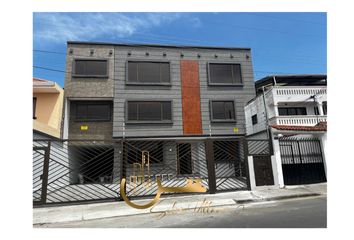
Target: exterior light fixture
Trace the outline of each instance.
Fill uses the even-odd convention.
[[[235,57],[231,54],[230,53],[230,58],[234,58]]]
[[[73,49],[71,47],[69,50],[69,54],[73,54]]]
[[[131,56],[131,52],[130,51],[126,54],[129,56]]]
[[[92,48],[90,51],[90,55],[93,55],[94,54],[94,50]]]
[[[184,57],[184,54],[182,53],[179,55],[182,57]]]
[[[166,57],[167,53],[166,55],[166,52],[163,52],[163,56]]]
[[[110,50],[109,53],[110,57],[113,53],[113,50]]]
[[[202,56],[198,53],[197,56],[199,58]]]
[[[149,56],[149,53],[147,52],[144,54],[147,56]]]
[[[219,56],[216,54],[213,56],[216,58]]]

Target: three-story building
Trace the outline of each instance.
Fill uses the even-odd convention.
[[[208,174],[206,158],[206,150],[205,139],[232,139],[236,140],[217,145],[214,156],[216,167],[216,177],[224,178],[224,186],[234,184],[235,188],[247,189],[246,166],[242,142],[237,140],[246,135],[244,106],[255,96],[251,52],[250,48],[242,48],[121,44],[85,42],[68,42],[67,49],[65,87],[65,115],[63,123],[63,138],[69,140],[69,166],[73,170],[70,177],[72,183],[92,183],[117,184],[123,175],[127,181],[134,184],[142,177],[149,180],[161,177],[163,181],[185,181],[185,177],[199,177],[207,184]]]
[[[325,149],[327,134],[327,75],[309,75],[279,75],[269,76],[259,80],[255,84],[257,96],[248,103],[245,108],[247,133],[250,138],[262,138],[271,137],[273,142],[274,152],[277,162],[278,174],[277,178],[280,186],[298,184],[322,182],[326,181],[325,166]]]

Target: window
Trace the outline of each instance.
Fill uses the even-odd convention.
[[[234,102],[232,101],[212,101],[211,104],[211,117],[213,122],[219,122],[217,121],[226,122],[224,121],[230,122],[231,120],[231,122],[235,121],[235,115]]]
[[[170,85],[170,64],[167,62],[130,62],[129,60],[127,70],[128,74],[127,83],[130,84],[153,84]]]
[[[107,60],[87,59],[77,59],[75,60],[74,61],[73,72],[73,76],[76,77],[107,77],[108,75]]]
[[[282,108],[278,108],[279,115],[281,116],[298,115],[307,115],[307,112],[305,107],[280,107]]]
[[[129,101],[127,104],[127,112],[128,122],[147,122],[168,123],[172,122],[172,101]]]
[[[75,118],[76,121],[111,121],[112,103],[110,102],[74,102],[74,106],[76,107]]]
[[[257,119],[257,114],[256,114],[252,116],[252,125],[253,125],[257,124],[258,120]]]
[[[209,84],[212,85],[238,85],[242,84],[241,69],[241,65],[239,64],[229,64],[213,63],[209,63]]]
[[[319,110],[317,106],[315,106],[314,109],[314,113],[315,115],[319,115]]]
[[[326,115],[327,115],[327,101],[326,101],[322,103],[323,105],[322,106],[323,110],[323,114]]]
[[[33,97],[33,119],[36,119],[36,106],[37,98],[35,97]]]

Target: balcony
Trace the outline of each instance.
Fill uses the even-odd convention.
[[[307,102],[313,101],[313,100],[312,96],[316,96],[316,98],[321,101],[319,102],[326,101],[327,101],[327,88],[323,86],[275,86],[277,87],[273,87],[272,93],[274,97],[274,101],[277,103],[278,102],[304,102],[309,101]]]
[[[295,116],[280,116],[274,117],[269,120],[269,122],[271,125],[275,124],[279,125],[283,125],[302,126],[313,126],[320,122],[327,122],[327,116],[325,115],[304,115],[306,116],[300,115],[302,116],[298,115],[299,116],[293,115]]]

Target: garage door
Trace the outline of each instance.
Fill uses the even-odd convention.
[[[321,148],[320,140],[313,138],[305,138],[301,139],[289,138],[280,138],[279,140],[281,155],[284,183],[286,185],[293,185],[308,184],[315,183],[326,182],[326,177],[325,173],[322,153]]]

